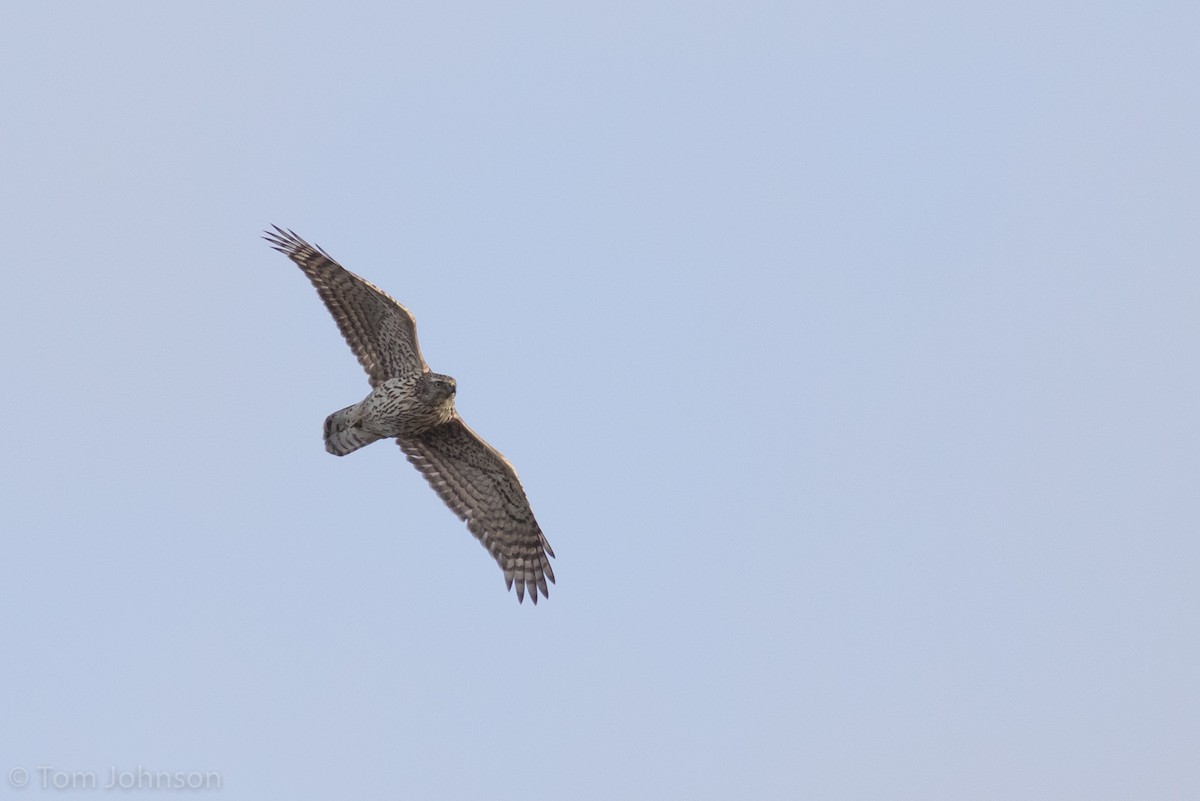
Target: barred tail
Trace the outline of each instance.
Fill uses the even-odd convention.
[[[324,425],[324,437],[326,449],[329,453],[339,456],[344,456],[381,438],[351,424],[351,416],[357,405],[355,404],[333,413],[326,418]]]

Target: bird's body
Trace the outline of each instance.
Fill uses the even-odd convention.
[[[341,457],[380,439],[393,438],[442,499],[457,514],[500,564],[509,587],[515,586],[520,601],[528,590],[535,605],[539,594],[546,596],[554,577],[548,558],[554,554],[536,521],[514,469],[504,457],[463,424],[454,407],[456,384],[454,378],[431,372],[420,354],[413,318],[408,310],[377,288],[341,267],[327,254],[290,232],[276,227],[264,237],[272,246],[292,259],[310,278],[369,377],[372,390],[363,400],[327,416],[324,428],[326,450]]]
[[[372,389],[363,401],[332,414],[326,419],[324,433],[327,451],[342,456],[381,438],[411,438],[419,436],[440,425],[448,423],[455,417],[454,400],[456,384],[452,378],[431,372],[387,379]],[[358,443],[348,449],[345,443]]]

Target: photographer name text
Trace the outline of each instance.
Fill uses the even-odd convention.
[[[50,791],[106,791],[110,792],[133,791],[199,791],[223,789],[223,779],[220,772],[209,770],[173,771],[148,769],[141,765],[131,768],[112,766],[106,771],[76,770],[65,770],[49,765],[38,765],[31,769],[16,766],[8,772],[9,785],[16,788],[30,787]]]

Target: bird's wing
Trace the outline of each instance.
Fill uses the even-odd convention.
[[[320,248],[312,246],[291,231],[274,226],[274,231],[266,231],[263,236],[273,248],[284,254],[297,264],[310,280],[334,318],[342,334],[368,375],[372,387],[389,378],[428,371],[420,352],[413,317],[407,309],[377,287],[342,267]]]
[[[527,588],[535,605],[539,595],[548,596],[547,579],[553,584],[554,576],[549,560],[554,554],[535,518],[514,469],[508,461],[473,432],[457,416],[448,423],[433,428],[419,437],[397,440],[409,459],[449,507],[460,517],[501,566],[508,588],[515,584],[518,598],[522,602]]]

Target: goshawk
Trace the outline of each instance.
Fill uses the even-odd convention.
[[[548,594],[547,581],[555,582],[549,559],[554,555],[533,514],[516,472],[507,460],[465,425],[454,408],[456,381],[451,377],[431,372],[420,353],[413,317],[407,309],[375,286],[343,268],[324,251],[307,243],[291,231],[275,226],[263,236],[271,246],[295,262],[313,284],[367,374],[372,390],[362,401],[329,415],[324,424],[325,450],[341,457],[381,438],[395,438],[408,459],[499,563],[510,590],[514,585],[520,602],[528,590],[533,602]]]

